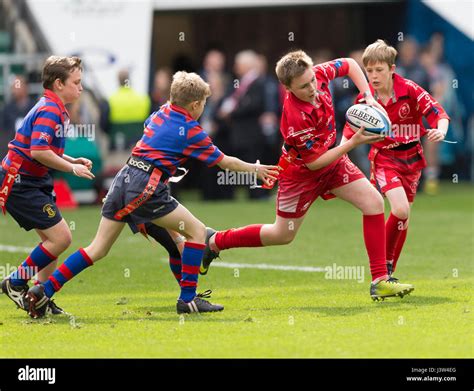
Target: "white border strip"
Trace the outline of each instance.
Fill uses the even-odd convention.
[[[216,261],[212,263],[212,267],[216,267],[236,269],[246,268],[250,269],[269,270],[288,271],[311,272],[326,272],[325,268],[321,267],[303,266],[276,265],[266,264],[257,264],[235,263],[231,263]]]
[[[30,253],[33,251],[34,247],[25,247],[8,245],[0,244],[0,252],[18,253],[19,252]]]
[[[214,261],[212,264],[212,268],[216,267],[234,269],[251,269],[266,270],[287,271],[310,272],[310,273],[319,272],[327,272],[325,267],[299,266],[281,265],[263,264],[235,263],[231,263],[219,261]],[[169,260],[164,258],[161,260],[165,263],[169,263]]]
[[[212,267],[226,268],[233,269],[252,269],[265,270],[288,271],[308,272],[312,273],[317,272],[325,272],[326,268],[321,267],[303,266],[276,265],[266,264],[258,263],[260,264],[236,263],[231,263],[218,261],[212,262]],[[15,253],[19,252],[30,253],[35,248],[17,246],[7,245],[0,244],[0,252],[4,252]],[[164,262],[168,263],[168,259],[163,259],[163,263]]]

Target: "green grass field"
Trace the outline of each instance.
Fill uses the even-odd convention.
[[[222,263],[310,266],[365,266],[365,281],[327,279],[324,272],[312,272],[212,267],[208,275],[200,278],[200,290],[213,289],[212,301],[225,305],[224,313],[178,316],[175,311],[178,287],[167,265],[165,250],[125,230],[108,257],[82,273],[55,296],[57,303],[72,314],[73,319],[64,315],[40,320],[31,320],[4,296],[0,294],[0,336],[2,357],[42,358],[61,357],[326,357],[390,358],[394,357],[445,358],[473,357],[472,289],[473,285],[474,187],[463,184],[445,184],[439,196],[430,197],[420,194],[415,203],[407,243],[396,274],[402,281],[413,283],[416,288],[411,296],[373,303],[369,296],[370,275],[362,238],[361,213],[339,200],[326,202],[318,200],[310,210],[296,240],[289,246],[258,249],[234,249],[222,253]],[[274,202],[237,202],[207,203],[184,200],[184,204],[207,225],[220,229],[260,222],[272,222],[274,218]],[[73,244],[60,261],[81,246],[87,245],[94,235],[100,216],[98,207],[92,207],[64,213],[65,218],[75,226]],[[33,247],[38,243],[36,235],[22,231],[11,218],[1,216],[0,221],[0,245]],[[26,257],[27,253],[0,251],[0,266],[15,266]]]

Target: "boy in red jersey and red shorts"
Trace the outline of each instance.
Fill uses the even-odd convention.
[[[286,87],[287,93],[283,107],[280,130],[284,139],[283,158],[292,153],[297,157],[279,176],[279,185],[277,199],[277,214],[275,224],[260,224],[208,234],[209,248],[204,257],[201,273],[206,274],[210,263],[217,255],[220,250],[238,247],[255,247],[288,244],[293,240],[304,219],[306,212],[314,201],[320,196],[326,200],[336,196],[354,205],[363,212],[363,225],[364,239],[370,263],[372,278],[370,293],[373,299],[404,295],[414,290],[413,286],[389,281],[385,255],[385,228],[383,199],[361,172],[347,157],[347,153],[358,145],[383,141],[383,136],[365,134],[361,128],[352,139],[344,145],[336,146],[336,134],[333,103],[329,88],[329,82],[338,77],[349,76],[364,96],[366,103],[381,108],[374,100],[362,70],[353,59],[343,58],[313,66],[311,59],[303,51],[289,52],[279,60],[276,67],[276,73],[280,82]]]
[[[395,74],[395,60],[397,53],[396,49],[388,45],[382,40],[378,40],[366,48],[363,55],[363,62],[370,84],[370,90],[377,102],[382,105],[388,114],[392,124],[392,131],[390,137],[386,137],[383,141],[372,144],[369,156],[371,163],[371,180],[373,184],[378,184],[382,193],[386,196],[390,203],[391,213],[386,223],[386,252],[388,270],[390,274],[394,272],[407,235],[407,229],[411,206],[413,204],[422,170],[426,165],[420,140],[423,136],[427,135],[429,142],[439,142],[443,140],[447,132],[449,124],[449,117],[441,106],[429,93],[412,81]],[[342,144],[354,136],[354,132],[346,123]],[[425,129],[422,122],[422,117],[426,117],[431,129]],[[363,97],[358,95],[356,102]]]

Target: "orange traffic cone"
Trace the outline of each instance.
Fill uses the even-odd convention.
[[[74,196],[66,180],[62,179],[57,179],[59,180],[54,180],[54,190],[56,194],[56,204],[59,209],[73,209],[77,208],[78,204],[74,197]]]

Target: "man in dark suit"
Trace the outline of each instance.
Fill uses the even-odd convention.
[[[227,120],[230,127],[230,139],[234,155],[240,158],[249,161],[255,161],[263,158],[265,146],[265,138],[260,123],[260,117],[265,111],[265,81],[259,71],[259,59],[257,54],[250,50],[245,50],[237,54],[235,58],[234,71],[238,79],[233,81],[234,92],[225,99],[222,104],[219,113],[220,117]],[[261,189],[249,189],[249,195],[251,199],[258,199],[269,197],[269,192]]]

